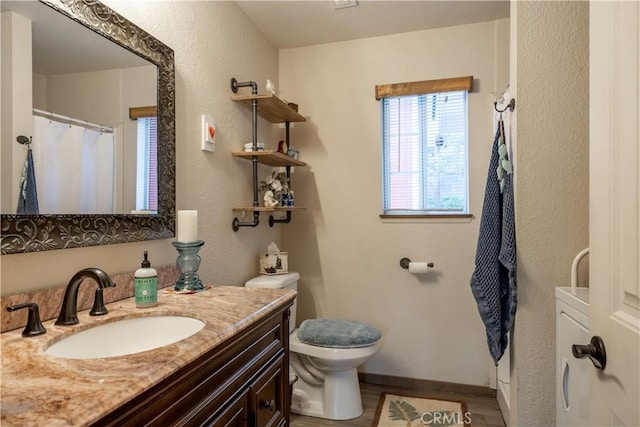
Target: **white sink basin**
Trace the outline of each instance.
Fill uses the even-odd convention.
[[[70,359],[88,359],[113,357],[127,355],[163,347],[189,337],[200,331],[206,324],[202,321],[191,317],[173,316],[155,316],[128,318],[108,323],[87,329],[66,337],[50,346],[45,351],[46,355]]]

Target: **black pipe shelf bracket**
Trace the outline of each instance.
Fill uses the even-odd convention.
[[[242,222],[237,218],[239,217],[234,217],[233,221],[232,222],[232,230],[235,232],[239,231],[240,227],[247,227],[245,226],[255,227],[259,225],[259,212],[254,210],[253,215],[253,221],[250,221]]]
[[[251,87],[252,89],[252,94],[257,96],[258,92],[258,87],[256,82],[252,81],[242,82],[238,82],[236,78],[232,78],[230,83],[231,85],[231,89],[234,94],[237,93],[238,89],[242,87]]]
[[[255,98],[252,102],[252,149],[255,153],[258,150],[257,145],[257,132],[258,102]],[[256,156],[252,156],[253,187],[253,207],[259,207],[258,190],[258,160]],[[240,222],[236,216],[232,222],[232,228],[234,232],[238,231],[240,227],[247,227],[245,226],[256,227],[259,223],[259,211],[253,211],[253,221]],[[258,94],[258,86],[256,82],[252,81],[243,82],[239,82],[233,77],[230,82],[232,92],[237,93],[239,87],[251,87],[253,96]]]
[[[255,227],[259,225],[260,211],[281,212],[286,212],[286,216],[282,218],[275,218],[273,214],[269,218],[270,227],[277,223],[291,223],[292,210],[302,210],[298,207],[285,207],[271,208],[261,207],[258,197],[258,163],[274,166],[285,166],[287,179],[290,180],[290,166],[305,166],[306,164],[284,154],[267,151],[258,151],[257,140],[257,122],[258,114],[272,123],[285,123],[287,148],[289,147],[290,135],[290,122],[302,122],[306,119],[290,106],[273,95],[258,95],[258,84],[253,81],[240,82],[235,78],[231,78],[230,85],[232,92],[236,94],[239,88],[251,87],[251,96],[233,96],[232,100],[241,102],[246,106],[250,106],[252,113],[252,153],[242,152],[231,153],[236,157],[243,158],[252,162],[253,182],[253,202],[251,207],[243,208],[233,208],[237,211],[242,211],[244,216],[246,212],[253,212],[253,221],[241,221],[236,215],[232,222],[232,229],[235,233],[242,227]]]
[[[287,224],[290,223],[292,218],[290,209],[286,211],[286,216],[285,218],[277,219],[272,215],[270,215],[269,220],[269,227],[273,227],[274,224],[279,223],[283,223]]]

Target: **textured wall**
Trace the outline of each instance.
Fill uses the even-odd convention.
[[[516,318],[513,354],[512,402],[511,425],[526,426],[555,425],[555,286],[569,286],[571,262],[574,256],[588,244],[588,88],[589,84],[588,65],[589,19],[587,2],[519,2],[513,12],[517,12],[517,97],[516,218],[517,222],[519,307]]]
[[[507,19],[500,25],[492,22],[285,50],[280,52],[280,80],[283,92],[300,105],[300,112],[309,118],[307,123],[297,125],[292,131],[292,144],[300,150],[300,158],[310,164],[307,168],[296,168],[293,184],[297,203],[310,209],[294,216],[293,223],[283,229],[283,248],[289,251],[290,268],[300,272],[299,320],[316,316],[351,318],[370,322],[381,329],[384,337],[381,349],[364,368],[366,372],[480,385],[487,385],[491,374],[484,330],[468,284],[473,269],[477,235],[493,133],[493,92],[505,90],[509,62],[496,58],[508,54],[508,48],[496,49],[509,37]],[[381,142],[380,103],[374,98],[374,86],[380,84],[453,77],[474,75],[474,92],[469,95],[470,209],[476,218],[465,222],[382,222],[379,216],[381,212]],[[433,261],[437,267],[426,277],[415,276],[400,268],[399,260],[405,256],[417,261]],[[498,72],[495,64],[503,64],[504,69]],[[497,76],[504,80],[496,84]]]
[[[1,32],[2,52],[1,71],[2,91],[1,118],[1,141],[2,197],[1,201],[3,212],[15,211],[19,195],[17,186],[12,185],[12,176],[18,176],[21,172],[26,156],[26,148],[17,143],[15,138],[19,135],[29,136],[32,125],[31,115],[27,113],[32,109],[32,88],[31,79],[28,72],[32,67],[32,57],[29,47],[31,43],[31,22],[21,16],[11,12],[4,12],[2,16]]]
[[[197,209],[199,213],[199,235],[206,242],[200,254],[203,260],[199,274],[205,282],[240,284],[257,273],[258,252],[279,236],[278,228],[269,229],[265,215],[256,229],[245,228],[236,233],[231,230],[232,206],[251,203],[251,166],[249,162],[234,159],[229,154],[251,138],[250,112],[230,101],[229,79],[234,76],[241,80],[256,80],[262,89],[267,78],[278,81],[278,53],[266,40],[233,2],[155,2],[105,1],[108,5],[155,36],[175,51],[176,89],[177,209]],[[177,253],[168,240],[119,245],[2,256],[2,294],[6,295],[66,283],[76,270],[90,265],[104,268],[111,275],[139,268],[143,250],[147,250],[154,265],[173,264]],[[218,126],[216,153],[203,153],[200,149],[200,117],[202,113],[212,114]],[[274,140],[269,136],[278,130],[260,120],[259,129],[260,137],[267,142]]]

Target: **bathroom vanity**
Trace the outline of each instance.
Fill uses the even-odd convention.
[[[47,334],[23,339],[20,329],[1,334],[2,344],[1,425],[6,426],[41,425],[74,426],[88,425],[139,426],[143,425],[284,426],[289,421],[288,351],[289,309],[295,297],[295,292],[281,289],[252,289],[225,286],[212,288],[197,294],[170,294],[159,290],[159,304],[153,308],[137,309],[132,298],[108,304],[109,314],[91,318],[86,311],[78,313],[80,324],[72,326],[57,326],[51,321],[44,322]],[[116,357],[88,359],[72,359],[49,356],[43,351],[50,345],[83,329],[125,318],[160,315],[195,317],[206,323],[201,331],[181,341],[152,350]]]

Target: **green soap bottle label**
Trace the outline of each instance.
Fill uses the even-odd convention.
[[[147,278],[135,278],[135,304],[138,306],[151,306],[157,304],[157,277],[149,277]]]

